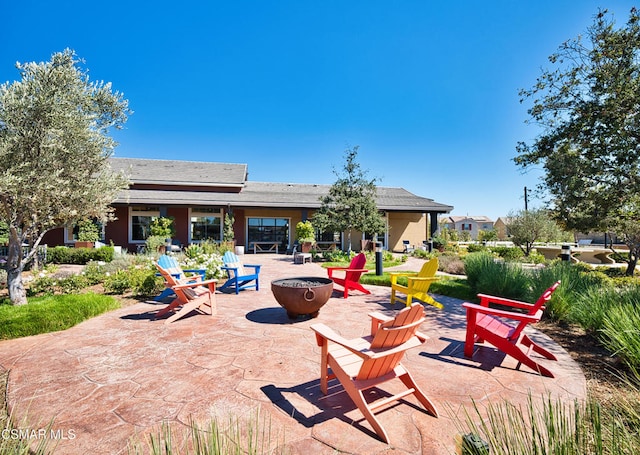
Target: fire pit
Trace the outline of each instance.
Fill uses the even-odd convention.
[[[322,277],[295,277],[275,280],[271,282],[271,288],[274,296],[280,305],[286,310],[287,314],[290,319],[295,319],[300,315],[309,315],[313,318],[317,317],[320,309],[328,300],[331,295],[333,288],[333,280]]]

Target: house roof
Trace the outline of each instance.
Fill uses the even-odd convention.
[[[121,193],[114,203],[122,203],[146,205],[183,205],[253,207],[306,208],[312,209],[321,207],[320,197],[329,193],[330,185],[262,182],[246,181],[246,165],[232,164],[130,159],[117,159],[121,170],[125,164],[130,171],[130,178],[133,184],[158,184],[159,189],[152,189],[147,185],[145,189],[130,188]],[[454,208],[414,194],[402,188],[377,187],[377,207],[381,210],[412,212],[425,212],[448,213]],[[241,191],[198,191],[188,186],[203,187],[207,186],[226,187],[230,186],[241,187]],[[177,180],[176,175],[190,175],[193,168],[207,169],[210,173],[201,172],[187,182]],[[232,173],[232,177],[217,175],[226,172]],[[184,190],[176,190],[174,185],[185,186]],[[155,165],[159,165],[159,170],[155,175],[153,171]],[[245,176],[240,184],[240,173]],[[185,170],[178,174],[178,169]]]
[[[166,185],[189,186],[242,187],[247,179],[247,164],[239,164],[212,162],[203,162],[172,160],[165,160],[126,158],[110,158],[110,163],[113,170],[122,171],[130,178],[133,183]]]
[[[454,223],[457,223],[469,220],[470,221],[479,222],[477,223],[484,222],[488,222],[493,223],[493,220],[486,216],[449,216],[446,218],[450,220]]]

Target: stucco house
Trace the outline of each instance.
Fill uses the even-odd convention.
[[[510,235],[508,228],[511,218],[509,217],[499,217],[494,224],[494,228],[497,232],[498,240],[504,241],[509,239]]]
[[[485,216],[448,216],[440,219],[442,226],[451,230],[456,231],[460,234],[467,232],[472,240],[477,240],[479,231],[484,230],[492,230],[494,227],[494,222],[489,218]]]
[[[298,222],[311,218],[314,212],[321,206],[320,197],[328,193],[331,185],[264,182],[248,181],[248,165],[243,164],[126,158],[110,158],[112,169],[126,172],[132,184],[113,201],[116,219],[104,226],[104,240],[134,252],[147,238],[151,221],[154,217],[173,217],[176,234],[174,241],[186,245],[208,239],[221,241],[224,215],[230,210],[235,217],[234,229],[236,245],[241,245],[251,252],[254,244],[277,244],[279,253],[290,249],[295,241],[295,227]],[[402,252],[404,239],[419,245],[438,229],[438,217],[451,211],[453,207],[412,193],[402,188],[377,187],[377,207],[384,215],[387,226],[386,232],[377,234],[386,249]],[[72,227],[50,231],[44,241],[50,245],[69,244],[74,241]],[[335,244],[339,248],[345,247],[346,233],[319,233],[318,240]],[[361,249],[360,239],[370,239],[370,234],[355,232],[351,236],[353,249]]]

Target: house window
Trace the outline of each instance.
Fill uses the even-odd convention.
[[[471,231],[472,229],[472,224],[468,223],[469,224],[463,223],[461,225],[461,230],[464,231]]]
[[[248,218],[247,224],[248,224],[247,240],[249,245],[253,242],[278,242],[282,248],[287,248],[289,243],[289,227],[290,221],[286,218]]]
[[[221,210],[218,208],[198,207],[191,210],[190,223],[190,239],[194,242],[198,242],[206,240],[221,241],[222,237],[222,225]]]
[[[316,240],[318,241],[329,242],[340,243],[340,239],[341,237],[340,232],[335,232],[329,231],[325,232],[317,231],[316,234]]]
[[[150,228],[152,221],[160,216],[160,212],[158,207],[134,206],[130,208],[130,242],[143,242],[150,236]]]

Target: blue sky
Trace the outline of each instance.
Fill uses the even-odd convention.
[[[359,145],[359,163],[380,186],[403,187],[412,192],[454,206],[453,215],[486,215],[494,219],[524,207],[523,188],[536,186],[540,171],[524,174],[512,162],[517,141],[531,141],[539,131],[525,124],[527,105],[519,102],[518,89],[531,87],[548,58],[562,42],[585,32],[599,8],[608,8],[620,24],[625,23],[633,1],[550,0],[532,1],[333,1],[156,1],[64,2],[3,0],[0,33],[0,82],[17,80],[16,61],[47,61],[53,53],[70,47],[83,59],[92,79],[108,81],[129,100],[133,112],[124,130],[113,133],[120,144],[114,156],[248,163],[250,181],[333,184],[347,147]],[[530,207],[541,203],[530,200]]]

